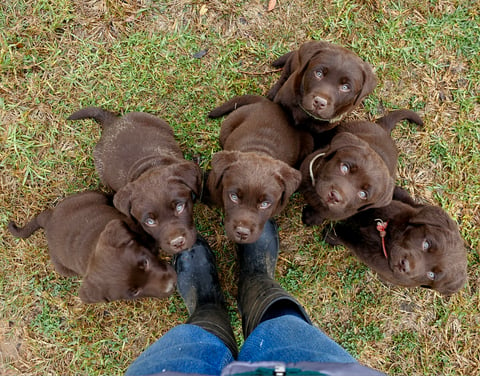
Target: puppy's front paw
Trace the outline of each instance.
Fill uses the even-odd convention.
[[[306,206],[305,206],[302,212],[302,221],[306,226],[320,225],[322,224],[324,219],[320,214],[319,212],[315,210],[312,206],[308,205]]]

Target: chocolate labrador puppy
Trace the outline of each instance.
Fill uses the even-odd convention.
[[[173,254],[189,248],[193,245],[196,239],[196,231],[193,219],[193,209],[194,199],[199,193],[201,185],[202,175],[200,168],[194,163],[184,159],[183,154],[174,137],[172,129],[165,121],[147,113],[134,112],[118,118],[114,113],[95,107],[87,107],[76,112],[70,116],[69,120],[92,118],[102,125],[102,135],[94,151],[94,157],[96,168],[103,183],[116,192],[113,203],[117,209],[141,223],[144,230],[157,240],[159,247],[169,254]]]
[[[294,167],[313,149],[313,140],[310,134],[290,126],[284,113],[280,106],[263,97],[251,95],[234,98],[210,112],[209,116],[214,118],[230,113],[222,124],[220,134],[220,144],[224,150],[216,153],[212,160],[212,168],[207,181],[211,201],[225,210],[225,227],[228,238],[238,243],[254,243],[262,232],[265,222],[270,218],[278,214],[286,205],[290,197],[298,187],[301,179],[301,173]]]
[[[320,133],[335,127],[344,116],[361,103],[364,98],[373,91],[377,83],[377,79],[370,65],[359,57],[353,52],[343,47],[323,41],[312,41],[302,44],[298,50],[292,51],[282,56],[271,64],[277,67],[284,67],[280,77],[268,94],[268,98],[281,105],[293,120],[294,125],[314,133]]]
[[[99,192],[88,191],[70,196],[61,201],[55,208],[46,210],[37,215],[21,229],[12,221],[8,226],[10,232],[16,237],[27,238],[34,232],[42,227],[45,231],[48,243],[50,258],[57,272],[65,276],[81,275],[83,279],[79,292],[82,302],[89,303],[146,297],[163,298],[173,294],[176,283],[176,274],[172,266],[158,259],[152,252],[153,247],[145,236],[135,230],[135,224],[111,205],[107,196]]]
[[[422,120],[415,112],[408,110],[395,110],[373,123],[366,121],[352,121],[343,123],[331,131],[327,132],[331,137],[330,143],[307,156],[300,167],[302,174],[302,182],[299,188],[308,205],[303,209],[302,221],[308,225],[321,225],[324,220],[341,220],[353,215],[362,210],[389,205],[392,198],[395,180],[398,154],[396,146],[390,134],[396,123],[406,119],[419,125],[423,124]]]
[[[411,287],[419,286],[433,289],[445,295],[453,294],[464,286],[467,276],[467,254],[457,225],[441,207],[416,203],[405,190],[396,186],[392,202],[385,207],[367,210],[336,224],[326,237],[326,241],[333,245],[344,245],[363,262],[377,273],[380,278],[396,285]]]

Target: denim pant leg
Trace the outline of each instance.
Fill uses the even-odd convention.
[[[197,326],[189,324],[183,324],[173,328],[145,350],[127,369],[126,375],[147,375],[167,371],[187,373],[196,373],[212,375],[220,375],[223,368],[228,364],[234,360],[232,354],[221,340],[216,336]]]
[[[301,318],[291,315],[286,315],[265,321],[259,324],[246,340],[239,354],[238,360],[254,362],[257,361],[281,361],[287,363],[304,362],[322,362],[351,363],[358,362],[348,352],[319,329],[307,323]]]

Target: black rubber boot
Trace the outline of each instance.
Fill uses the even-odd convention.
[[[265,225],[262,235],[255,243],[247,244],[237,244],[237,254],[239,265],[238,305],[242,318],[242,323],[244,339],[246,339],[259,323],[264,321],[266,317],[273,318],[283,314],[278,312],[292,311],[309,323],[311,322],[303,307],[274,280],[274,275],[278,256],[279,244],[278,229],[276,223],[270,219]]]
[[[180,253],[175,256],[175,267],[177,274],[177,288],[185,303],[190,316],[187,323],[201,327],[221,339],[230,350],[235,359],[238,355],[238,349],[237,345],[226,308],[225,298],[220,285],[214,255],[208,244],[202,237],[198,236],[196,242],[193,247]]]

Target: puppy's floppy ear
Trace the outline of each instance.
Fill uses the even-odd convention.
[[[221,204],[222,188],[222,182],[223,176],[225,172],[232,164],[238,160],[239,153],[235,151],[221,151],[214,154],[211,162],[212,168],[208,176],[207,185],[211,199],[217,204]]]
[[[332,47],[331,43],[323,41],[311,41],[305,43],[300,46],[296,53],[295,60],[290,56],[292,67],[292,71],[298,69],[303,70],[314,56]]]
[[[300,184],[302,176],[300,171],[299,171],[294,168],[282,163],[282,164],[275,175],[276,178],[280,183],[283,187],[283,191],[282,196],[280,202],[280,208],[283,208],[286,204],[291,195],[296,191]]]
[[[131,205],[132,191],[133,193],[132,186],[132,182],[124,186],[116,192],[113,198],[113,205],[121,212],[127,216],[131,216]]]
[[[125,247],[126,245],[134,240],[134,233],[130,229],[125,222],[120,219],[114,219],[108,222],[101,234],[101,238],[108,241],[108,245],[117,249]]]
[[[417,214],[411,217],[408,222],[411,225],[416,226],[427,225],[444,232],[455,233],[459,238],[460,236],[457,223],[442,209],[439,207],[427,207],[421,208],[417,213]]]
[[[184,184],[197,196],[199,196],[202,182],[202,174],[201,170],[199,166],[193,162],[189,161],[184,161],[186,162],[180,164],[176,164],[175,167],[176,176],[173,178],[180,180]]]
[[[377,84],[377,78],[370,64],[364,61],[362,61],[363,84],[360,92],[356,98],[355,97],[354,105],[359,105],[364,98],[374,90]]]

